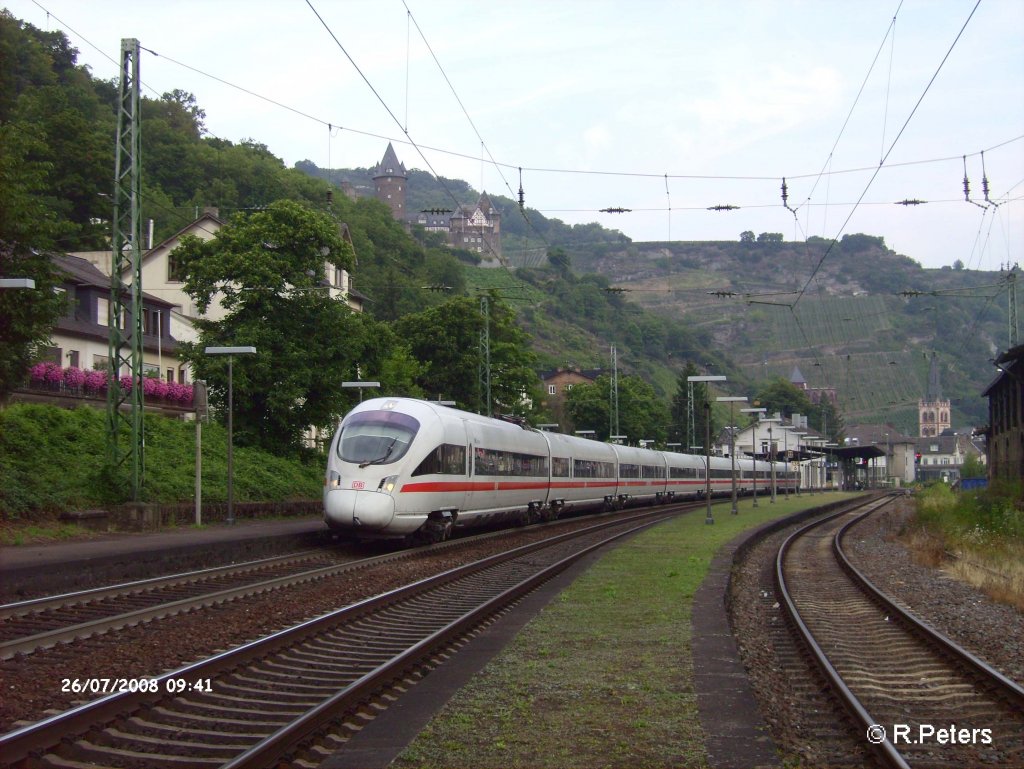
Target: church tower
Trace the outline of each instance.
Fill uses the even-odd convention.
[[[408,177],[405,167],[398,159],[390,141],[381,162],[373,170],[373,179],[375,183],[376,197],[390,208],[393,218],[404,223],[406,219],[406,213],[405,199]]]
[[[951,404],[949,400],[942,397],[937,363],[934,351],[930,363],[928,390],[924,399],[919,400],[919,437],[932,437],[940,435],[951,426]]]

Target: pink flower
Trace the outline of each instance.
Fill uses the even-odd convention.
[[[93,393],[106,392],[108,379],[106,371],[93,370],[84,372],[84,389],[88,392]]]
[[[43,377],[44,381],[50,384],[58,384],[62,381],[63,377],[62,371],[60,367],[53,363],[43,363],[44,369],[44,373]]]
[[[63,379],[65,386],[75,389],[82,387],[85,382],[85,372],[76,367],[70,367],[63,370]]]
[[[163,399],[167,396],[168,390],[167,385],[162,379],[151,377],[143,377],[143,394],[146,399]]]

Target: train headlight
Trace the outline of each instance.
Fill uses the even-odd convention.
[[[328,489],[336,489],[340,488],[342,479],[340,473],[336,472],[338,471],[330,470],[326,479],[326,485]]]
[[[378,487],[378,491],[382,491],[386,493],[391,494],[393,491],[397,482],[398,477],[396,474],[382,479]]]

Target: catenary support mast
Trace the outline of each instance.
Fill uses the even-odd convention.
[[[122,39],[115,174],[111,269],[111,292],[108,307],[109,348],[108,363],[112,381],[108,387],[108,455],[113,467],[129,466],[132,500],[140,502],[144,470],[142,363],[142,317],[141,248],[141,192],[139,43],[137,39]],[[130,374],[131,384],[127,389],[117,385],[122,373]],[[131,283],[126,292],[122,284],[122,277],[130,267]]]

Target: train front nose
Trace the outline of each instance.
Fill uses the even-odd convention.
[[[328,524],[334,527],[349,529],[362,529],[375,531],[384,529],[391,523],[395,512],[395,501],[389,494],[373,491],[346,489],[333,489],[325,492],[324,499],[325,518]]]

